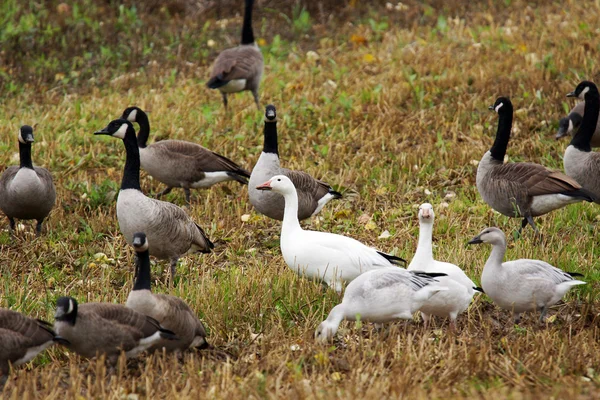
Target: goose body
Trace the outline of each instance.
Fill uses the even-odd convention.
[[[149,245],[145,234],[137,232],[134,236],[133,245],[136,251],[136,280],[134,286],[127,299],[126,306],[142,314],[150,316],[159,322],[161,326],[175,333],[178,339],[174,340],[165,340],[158,344],[155,348],[164,348],[168,351],[182,351],[192,347],[203,348],[208,346],[206,339],[206,331],[202,323],[188,305],[182,299],[169,295],[151,293],[150,263],[148,250]]]
[[[251,91],[253,95],[257,108],[260,108],[258,91],[264,68],[264,63],[262,54],[255,41],[252,28],[252,11],[254,0],[245,0],[245,8],[241,44],[234,48],[227,49],[221,52],[214,62],[210,78],[206,86],[211,89],[217,89],[221,92],[224,105],[226,109],[228,104],[227,95],[233,93],[244,91]]]
[[[568,95],[572,97],[578,96],[585,99],[585,111],[581,125],[578,131],[573,137],[570,144],[566,149],[563,160],[564,168],[566,174],[577,181],[585,189],[592,193],[595,198],[596,203],[600,203],[600,153],[591,150],[593,140],[599,120],[598,116],[600,109],[600,97],[596,85],[591,82],[585,81],[580,83],[574,92]]]
[[[486,228],[477,236],[471,240],[469,244],[487,243],[492,245],[492,251],[483,269],[481,280],[481,284],[485,292],[499,307],[512,312],[517,323],[522,312],[541,310],[540,322],[544,320],[548,308],[556,303],[574,286],[585,284],[585,282],[572,278],[581,274],[565,272],[541,260],[525,259],[503,262],[506,249],[506,238],[503,232],[497,228]]]
[[[567,116],[563,118],[559,121],[559,127],[555,137],[557,140],[565,136],[573,136],[579,129],[583,119],[585,108],[585,100],[575,105]],[[600,147],[600,121],[599,119],[590,142],[591,147]]]
[[[449,289],[435,294],[425,301],[420,310],[426,326],[431,315],[450,319],[451,330],[455,330],[455,322],[458,315],[467,309],[473,297],[476,285],[464,272],[459,266],[450,263],[437,261],[433,258],[432,247],[432,234],[435,215],[431,204],[425,203],[420,206],[418,215],[420,225],[419,240],[417,250],[408,267],[408,271],[421,271],[431,273],[442,273],[446,275],[438,278],[439,283]]]
[[[367,321],[377,323],[383,323],[401,319],[412,319],[414,313],[420,310],[424,303],[434,295],[437,295],[448,289],[438,281],[439,274],[430,274],[422,272],[408,271],[404,269],[395,267],[388,267],[379,269],[367,271],[352,281],[346,288],[342,303],[333,308],[325,321],[320,324],[315,333],[315,338],[325,342],[335,335],[342,320],[356,320],[359,316],[361,321]]]
[[[21,219],[28,220],[33,219],[37,221],[36,232],[39,236],[42,229],[42,224],[54,206],[56,199],[56,191],[51,174],[47,169],[33,166],[31,156],[31,145],[34,141],[33,130],[30,126],[25,125],[20,128],[19,137],[20,166],[12,166],[6,169],[0,177],[0,208],[9,220],[11,231],[15,229],[15,219]]]
[[[174,204],[150,198],[143,194],[139,182],[139,171],[140,165],[139,152],[133,127],[129,121],[121,119],[113,121],[104,129],[95,133],[109,135],[123,139],[127,154],[123,178],[117,201],[117,216],[120,229],[128,243],[132,244],[134,232],[145,232],[149,241],[153,243],[150,254],[160,259],[166,259],[171,261],[171,273],[174,278],[176,265],[179,257],[190,252],[198,252],[209,253],[214,246],[202,229],[187,214],[184,210]]]
[[[147,114],[138,107],[129,107],[122,113],[122,119],[138,123],[140,127],[137,138],[141,166],[149,175],[168,186],[159,194],[164,195],[169,192],[175,187],[180,187],[184,189],[187,202],[190,203],[190,188],[207,188],[217,183],[234,180],[242,184],[247,184],[250,173],[229,159],[202,146],[194,143],[180,140],[164,140],[148,145],[150,126]]]
[[[41,352],[53,344],[59,342],[66,345],[67,341],[57,336],[51,328],[50,324],[44,321],[31,318],[17,312],[0,308],[0,376],[7,376],[9,369],[9,364],[16,366],[21,365],[30,361]]]
[[[101,354],[106,354],[107,360],[114,365],[121,351],[124,351],[127,357],[133,357],[164,340],[177,340],[176,335],[160,326],[159,322],[148,316],[144,315],[122,305],[109,303],[88,303],[79,305],[75,299],[70,297],[60,297],[57,302],[54,328],[57,334],[69,341],[68,348],[84,357],[91,358]]]
[[[285,213],[282,225],[280,239],[281,252],[288,267],[302,276],[323,281],[340,292],[344,282],[350,282],[368,270],[392,266],[405,261],[400,258],[382,253],[354,239],[345,236],[329,233],[304,230],[300,226],[298,216],[298,197],[293,182],[287,177],[283,175],[277,175],[258,187],[258,190],[272,190],[285,198]]]
[[[495,210],[509,217],[523,218],[521,229],[529,223],[536,232],[538,231],[533,218],[570,204],[583,201],[593,201],[592,194],[583,189],[575,180],[560,172],[551,170],[539,164],[521,162],[504,164],[504,160],[512,126],[513,108],[509,99],[501,97],[489,108],[495,110],[499,115],[499,123],[495,141],[490,151],[485,153],[478,166],[476,180],[477,188],[483,200]]]
[[[318,214],[330,200],[341,198],[341,194],[333,190],[330,185],[313,177],[302,171],[294,171],[281,167],[278,152],[276,111],[274,106],[270,105],[266,109],[266,116],[264,128],[264,147],[258,161],[253,169],[250,177],[248,191],[250,202],[257,211],[264,215],[277,220],[283,220],[285,203],[283,197],[275,193],[258,190],[256,187],[276,175],[285,175],[292,181],[296,189],[298,198],[298,218],[302,220]]]

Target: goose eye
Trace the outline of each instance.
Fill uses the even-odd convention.
[[[278,181],[281,181],[281,179],[278,179]]]

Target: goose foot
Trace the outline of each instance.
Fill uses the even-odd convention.
[[[188,188],[183,188],[185,195],[186,201],[188,205],[191,205],[191,196],[190,189]]]
[[[222,97],[225,110],[226,114],[228,111],[228,103],[227,94],[222,92]]]
[[[256,105],[258,110],[261,110],[259,100],[258,90],[257,89],[253,89],[255,90],[252,90],[252,94]]]
[[[157,194],[156,195],[157,198],[159,198],[166,194],[170,193],[173,188],[171,187],[166,187],[166,188]]]
[[[422,312],[421,311],[421,316],[424,322],[424,329],[427,330],[429,326],[429,324],[431,317],[428,315]]]
[[[547,307],[546,306],[542,306],[544,307],[541,307],[541,314],[539,320],[539,322],[543,324],[546,320],[547,311]]]
[[[174,285],[174,282],[176,274],[176,269],[178,261],[178,258],[175,258],[171,260],[170,267],[170,280]]]
[[[15,222],[14,218],[8,217],[9,221],[9,230],[11,238],[14,236],[16,226],[16,222]]]
[[[36,236],[39,237],[41,235],[42,231],[42,227],[43,219],[42,219],[38,221],[37,220],[36,231]]]
[[[514,325],[518,325],[520,322],[521,318],[521,314],[519,313],[515,313],[514,316]]]

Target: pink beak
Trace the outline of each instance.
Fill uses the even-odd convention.
[[[430,210],[428,209],[424,209],[423,208],[422,213],[423,218],[430,218],[431,216]]]
[[[270,180],[256,187],[257,190],[270,190],[272,189],[270,185],[271,181]]]

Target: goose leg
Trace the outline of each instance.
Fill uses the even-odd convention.
[[[518,232],[520,238],[522,235],[522,233],[523,229],[527,226],[528,222],[527,218],[523,218],[522,223],[521,221],[521,226]]]
[[[430,316],[422,312],[421,311],[421,315],[424,322],[424,329],[428,329],[430,318]]]
[[[252,92],[256,106],[257,106],[258,110],[261,110],[259,100],[258,90],[257,89],[253,89]]]
[[[176,269],[178,260],[178,258],[174,258],[172,259],[171,260],[170,267],[171,277],[171,281],[174,282],[175,277],[176,273]]]
[[[534,230],[536,236],[538,237],[542,236],[541,235],[531,215],[530,215],[526,217],[527,224],[528,222]]]
[[[515,313],[514,316],[514,324],[517,325],[520,323],[521,314],[519,313]]]
[[[166,187],[163,191],[159,192],[156,196],[158,198],[162,197],[162,196],[167,194],[170,193],[173,188],[171,187]]]
[[[455,319],[451,318],[450,320],[449,327],[449,331],[453,334],[455,334],[457,332]]]
[[[13,236],[15,231],[16,225],[14,218],[8,217],[9,221],[10,235]]]
[[[37,221],[36,230],[36,236],[40,236],[42,232],[42,224],[44,219],[42,219]]]
[[[188,188],[183,188],[184,191],[187,204],[190,205],[191,203],[191,196],[190,189]]]
[[[545,306],[544,305],[541,309],[541,313],[539,321],[541,322],[539,323],[544,323],[545,321],[546,316],[547,312],[547,307]]]
[[[227,113],[228,107],[228,103],[227,94],[222,92],[222,97],[225,110]]]

